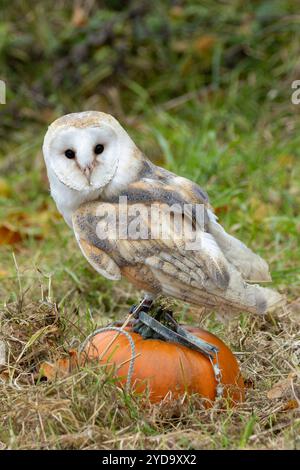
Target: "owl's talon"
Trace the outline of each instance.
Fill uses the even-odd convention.
[[[152,307],[153,301],[148,298],[149,297],[144,297],[141,302],[137,305],[133,305],[130,309],[130,314],[134,316],[134,318],[138,319],[139,314],[142,310],[148,313]]]
[[[132,305],[129,310],[129,313],[132,314],[133,314],[137,306],[138,305]]]

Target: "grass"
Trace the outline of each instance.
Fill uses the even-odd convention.
[[[141,12],[138,23],[151,32],[149,40],[123,9],[115,7],[98,8],[95,3],[82,30],[70,22],[72,7],[62,3],[46,17],[42,6],[35,6],[30,14],[25,2],[16,2],[20,9],[7,6],[0,24],[0,58],[1,70],[9,85],[7,105],[1,108],[0,207],[0,268],[1,334],[8,347],[9,366],[0,366],[0,446],[5,448],[196,449],[284,449],[299,448],[299,379],[300,217],[300,157],[299,106],[291,104],[291,81],[297,78],[298,43],[297,27],[299,20],[291,2],[254,2],[245,10],[242,2],[203,2],[201,7],[191,1],[172,11],[161,1],[161,12]],[[242,314],[223,323],[215,311],[202,318],[197,310],[181,304],[176,306],[177,317],[183,322],[201,325],[221,337],[235,351],[247,384],[246,402],[234,409],[221,410],[218,403],[210,410],[205,410],[198,396],[180,402],[142,407],[139,397],[125,395],[102,370],[85,369],[52,384],[38,380],[37,370],[41,361],[54,359],[76,345],[98,326],[123,317],[140,294],[125,282],[112,283],[96,275],[80,254],[70,231],[58,214],[50,197],[41,151],[42,140],[47,124],[63,113],[87,108],[101,109],[116,115],[138,144],[153,161],[197,182],[205,188],[224,227],[263,256],[270,264],[275,287],[287,296],[288,307],[264,318]],[[80,67],[74,66],[69,51],[80,45],[86,46],[102,21],[106,26],[108,19],[116,22],[109,40],[99,46],[90,45]],[[119,63],[115,55],[121,42],[126,49],[125,63]],[[49,78],[50,63],[54,65],[59,84]],[[162,36],[167,17],[170,27],[168,41]],[[275,395],[274,386],[279,382],[279,392]],[[62,78],[57,63],[63,67]]]

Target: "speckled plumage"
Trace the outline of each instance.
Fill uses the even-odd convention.
[[[226,310],[243,310],[255,313],[263,313],[280,302],[281,296],[273,291],[248,282],[271,281],[267,263],[235,238],[227,234],[217,221],[205,192],[196,184],[185,178],[180,177],[151,163],[135,145],[126,132],[114,118],[103,113],[88,112],[64,116],[51,125],[45,138],[44,151],[51,191],[60,211],[73,229],[79,245],[85,257],[99,273],[112,280],[118,280],[125,277],[139,288],[153,295],[161,294],[174,297],[198,305]],[[101,227],[103,219],[98,213],[116,214],[120,208],[119,197],[126,197],[128,205],[139,204],[148,208],[154,204],[163,210],[164,205],[182,207],[186,204],[202,204],[204,208],[204,225],[200,227],[193,211],[189,214],[193,225],[201,239],[201,248],[197,250],[186,250],[186,239],[178,239],[171,225],[164,227],[170,236],[168,239],[133,239],[121,239],[113,237],[109,233],[107,240],[97,237],[97,228]],[[69,171],[68,162],[62,159],[64,144],[72,142],[70,136],[78,142],[76,149],[76,162],[71,162]],[[105,139],[103,158],[96,158],[92,149],[97,139]],[[143,218],[143,230],[150,228],[148,218]],[[91,170],[86,182],[83,178],[85,174],[85,165]],[[60,162],[59,172],[56,168],[56,160]],[[121,222],[118,216],[116,220],[117,228]],[[81,133],[78,141],[76,130]],[[163,218],[161,224],[168,224]]]

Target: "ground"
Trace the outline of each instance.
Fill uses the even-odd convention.
[[[0,31],[0,63],[9,87],[6,105],[1,105],[0,210],[0,266],[1,336],[7,346],[9,366],[0,366],[0,444],[1,448],[158,449],[291,449],[300,447],[299,391],[300,252],[299,248],[300,158],[299,106],[291,102],[291,82],[299,77],[297,28],[300,19],[293,10],[293,2],[256,2],[245,12],[240,1],[230,5],[204,1],[201,9],[193,1],[162,10],[171,25],[168,39],[154,12],[139,12],[137,24],[116,7],[93,14],[63,7],[46,15],[41,4],[25,15],[26,2],[20,2],[20,12],[8,6]],[[91,108],[115,114],[140,147],[156,163],[194,180],[206,190],[222,224],[233,235],[241,239],[270,263],[274,287],[286,296],[288,305],[263,318],[242,313],[228,320],[220,319],[216,310],[203,317],[201,311],[179,303],[175,305],[176,316],[183,323],[200,325],[221,337],[237,355],[247,387],[245,403],[225,410],[217,403],[209,410],[204,408],[199,397],[186,397],[180,402],[142,407],[140,397],[125,395],[103,371],[85,368],[66,378],[50,383],[39,380],[38,370],[40,362],[53,359],[73,348],[98,326],[123,317],[140,294],[124,281],[113,283],[96,274],[81,255],[71,232],[57,212],[50,195],[41,150],[42,139],[48,123],[64,112]],[[80,44],[83,62],[73,81],[72,51]],[[157,41],[146,40],[138,27],[144,18]],[[113,25],[101,42],[96,34],[98,21]],[[122,54],[119,38],[124,42],[128,59],[125,64],[117,60]],[[50,63],[54,64],[57,80],[49,79]],[[93,71],[92,76],[85,68],[86,61]],[[111,49],[117,57],[110,63]]]

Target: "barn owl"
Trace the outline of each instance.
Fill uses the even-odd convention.
[[[281,295],[275,291],[252,283],[271,280],[267,263],[237,239],[227,233],[219,223],[206,194],[197,184],[153,164],[138,148],[128,134],[115,118],[102,112],[89,111],[65,115],[51,124],[45,136],[43,150],[52,196],[60,213],[73,231],[81,251],[95,270],[108,279],[119,280],[124,277],[145,293],[145,302],[151,303],[157,295],[169,296],[199,306],[230,311],[241,311],[263,314],[281,302]],[[129,208],[136,203],[144,210],[154,206],[163,212],[170,206],[182,207],[186,204],[202,206],[204,216],[201,224],[195,218],[195,213],[191,210],[188,217],[200,243],[198,248],[187,249],[186,239],[175,236],[175,227],[166,216],[156,220],[155,227],[162,226],[169,237],[117,237],[109,229],[104,238],[98,235],[105,217],[111,217],[120,229],[122,223],[119,208],[125,202]],[[144,214],[142,220],[143,229],[148,228],[149,220]]]

